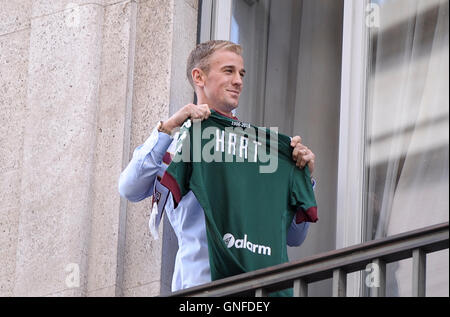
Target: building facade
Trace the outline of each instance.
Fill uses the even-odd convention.
[[[0,183],[0,296],[151,296],[169,294],[177,243],[169,223],[164,221],[159,240],[153,240],[149,233],[150,200],[130,204],[119,197],[116,181],[136,147],[144,142],[158,121],[166,119],[182,106],[195,100],[185,76],[186,57],[197,42],[212,39],[229,39],[242,45],[247,73],[237,117],[261,126],[278,127],[281,133],[300,136],[316,155],[316,196],[319,208],[319,222],[311,226],[307,241],[299,248],[289,248],[289,258],[293,260],[449,221],[448,181],[449,74],[448,65],[448,0],[147,0],[16,0],[3,2],[0,11],[0,102],[1,106]],[[427,296],[448,296],[448,249],[427,256]],[[410,260],[387,265],[386,296],[410,296]],[[347,296],[365,296],[371,291],[364,285],[365,271],[348,275]],[[310,296],[331,296],[330,280],[311,285]]]

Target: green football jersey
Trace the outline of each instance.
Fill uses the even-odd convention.
[[[211,279],[215,280],[283,263],[288,261],[286,233],[297,211],[297,219],[313,222],[317,222],[317,208],[308,168],[298,169],[293,160],[289,137],[272,130],[261,128],[223,116],[212,110],[211,115],[207,120],[194,123],[189,120],[181,127],[177,151],[161,182],[171,190],[176,204],[191,190],[204,210],[211,272]]]

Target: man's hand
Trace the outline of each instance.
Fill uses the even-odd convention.
[[[309,148],[302,144],[302,140],[300,136],[294,136],[291,141],[291,145],[294,149],[292,155],[293,160],[296,162],[296,166],[300,168],[304,168],[305,165],[308,165],[310,172],[311,176],[313,174],[315,161],[315,155]]]
[[[192,120],[201,120],[201,121],[206,119],[210,116],[211,112],[208,105],[206,104],[197,105],[193,104],[187,104],[168,119],[164,124],[165,129],[172,131],[176,128],[181,126],[188,118]]]

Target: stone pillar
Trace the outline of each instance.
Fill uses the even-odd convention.
[[[28,65],[27,114],[25,121],[23,148],[23,164],[21,176],[20,206],[14,292],[15,296],[86,296],[88,244],[91,228],[91,218],[93,171],[96,140],[96,127],[101,57],[102,30],[104,15],[103,6],[93,1],[79,1],[77,16],[71,21],[71,11],[56,6],[53,1],[33,0]],[[64,1],[58,2],[62,7]]]
[[[17,245],[17,235],[19,223],[21,180],[24,120],[27,112],[27,105],[26,100],[27,88],[28,53],[30,34],[31,0],[18,0],[16,1],[2,1],[0,9],[0,192],[1,196],[0,201],[0,296],[12,296],[15,278],[15,264]]]
[[[134,78],[133,95],[133,107],[131,116],[130,135],[130,150],[129,157],[124,163],[128,163],[134,149],[145,142],[158,121],[169,117],[169,99],[172,47],[173,23],[173,0],[150,0],[140,2],[137,11]],[[151,199],[147,199],[138,203],[127,203],[126,234],[124,258],[124,296],[153,296],[160,294],[161,248],[161,239],[156,241],[149,235],[148,222],[151,210]]]
[[[91,220],[92,226],[89,245],[88,279],[87,296],[123,296],[124,251],[126,232],[126,202],[119,197],[117,187],[118,177],[128,161],[130,153],[130,131],[133,90],[133,75],[135,64],[136,17],[138,4],[133,1],[121,1],[105,6],[102,40],[101,59],[101,72],[99,84],[99,93],[98,110],[96,126],[96,145],[93,175],[93,199]]]
[[[182,100],[192,102],[192,91],[178,73],[184,66],[187,53],[195,44],[197,0],[14,0],[0,6],[0,99],[1,105],[0,188],[2,195],[0,202],[0,296],[152,296],[160,294],[162,239],[155,241],[150,237],[148,227],[151,198],[135,205],[120,198],[117,187],[120,173],[128,163],[135,148],[146,140],[158,120],[167,118]],[[193,33],[185,36],[181,35],[181,29]],[[176,107],[171,107],[172,99],[176,99]],[[174,27],[180,34],[174,38]],[[182,9],[186,7],[190,10],[185,15]],[[179,55],[173,54],[175,46]]]

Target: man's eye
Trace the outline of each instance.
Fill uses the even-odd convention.
[[[226,69],[225,72],[228,73],[232,73],[232,70],[230,69]]]

